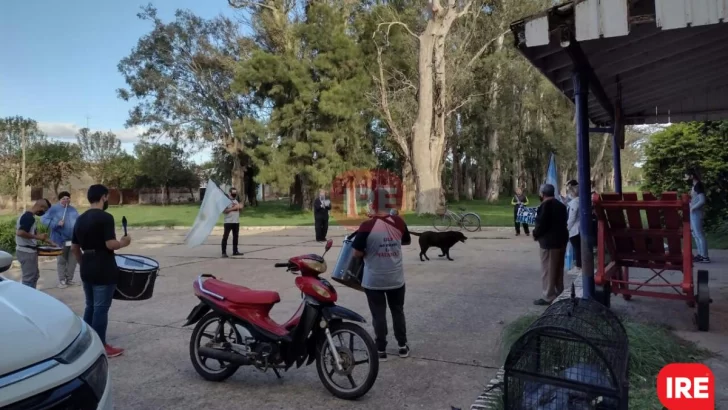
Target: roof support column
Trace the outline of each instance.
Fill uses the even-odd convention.
[[[621,148],[619,138],[620,135],[623,135],[624,131],[624,125],[617,122],[615,122],[614,127],[614,131],[612,135],[613,163],[614,171],[614,187],[616,193],[622,194],[622,184],[621,161]]]
[[[573,74],[574,90],[577,144],[577,159],[579,190],[580,228],[582,272],[583,298],[590,299],[594,292],[594,269],[593,252],[592,211],[589,139],[588,97],[589,93],[589,73],[577,66],[577,70]]]

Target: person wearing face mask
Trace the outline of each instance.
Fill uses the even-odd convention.
[[[78,217],[73,231],[71,251],[79,264],[85,299],[84,321],[94,329],[103,343],[108,357],[115,357],[122,354],[124,350],[109,345],[106,340],[106,332],[108,324],[108,313],[111,305],[118,280],[118,271],[114,251],[121,249],[130,245],[132,239],[128,236],[123,236],[120,240],[116,239],[114,217],[107,212],[109,191],[105,186],[97,184],[89,187],[87,197],[91,207]]]
[[[319,196],[314,201],[313,206],[314,212],[316,241],[325,243],[328,229],[329,212],[331,209],[331,205],[330,200],[327,200],[323,189],[319,189]]]
[[[543,184],[539,190],[542,203],[539,207],[533,232],[533,239],[539,242],[542,268],[542,296],[534,301],[534,305],[549,306],[564,290],[563,278],[566,246],[569,240],[569,233],[567,229],[568,212],[565,205],[555,198],[555,187],[550,184]]]
[[[703,225],[704,217],[704,210],[706,202],[705,187],[700,178],[697,171],[692,170],[685,174],[685,180],[692,184],[691,192],[690,213],[690,221],[692,234],[696,244],[698,254],[693,257],[694,262],[703,263],[711,263],[710,259],[708,255],[708,247]]]
[[[75,284],[73,280],[77,263],[71,252],[71,242],[75,223],[79,215],[78,211],[70,203],[70,192],[63,191],[58,196],[59,201],[50,208],[41,219],[42,223],[49,228],[51,232],[50,237],[52,241],[63,248],[63,253],[57,257],[57,268],[59,284],[58,287],[62,289]]]
[[[15,237],[16,249],[16,257],[21,267],[22,283],[28,287],[36,288],[39,277],[39,272],[37,248],[37,240],[43,241],[55,246],[57,245],[49,240],[46,234],[37,234],[35,216],[43,216],[51,205],[47,199],[40,199],[35,202],[30,211],[26,211],[21,214],[16,223],[16,233]]]
[[[238,251],[239,222],[240,214],[242,207],[237,197],[237,191],[234,187],[229,189],[229,197],[232,203],[223,211],[224,215],[224,232],[221,245],[222,249],[222,257],[227,258],[228,256],[226,252],[228,237],[232,231],[233,236],[232,240],[233,256],[242,256],[243,254]]]

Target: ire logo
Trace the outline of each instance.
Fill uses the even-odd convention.
[[[657,376],[657,392],[660,402],[669,410],[715,410],[714,383],[714,377],[712,372],[707,366],[697,363],[675,363],[664,366]]]

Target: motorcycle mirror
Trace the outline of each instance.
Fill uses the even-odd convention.
[[[328,252],[331,248],[333,244],[333,240],[332,239],[328,239],[325,246],[325,251]]]

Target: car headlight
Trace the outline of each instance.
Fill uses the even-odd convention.
[[[90,346],[93,340],[93,335],[91,330],[87,324],[82,321],[81,331],[74,341],[65,350],[55,357],[55,360],[63,364],[68,364],[73,362],[79,358]]]
[[[91,368],[88,369],[80,378],[85,381],[93,391],[97,398],[100,400],[105,390],[108,376],[108,363],[105,355],[101,355]]]

